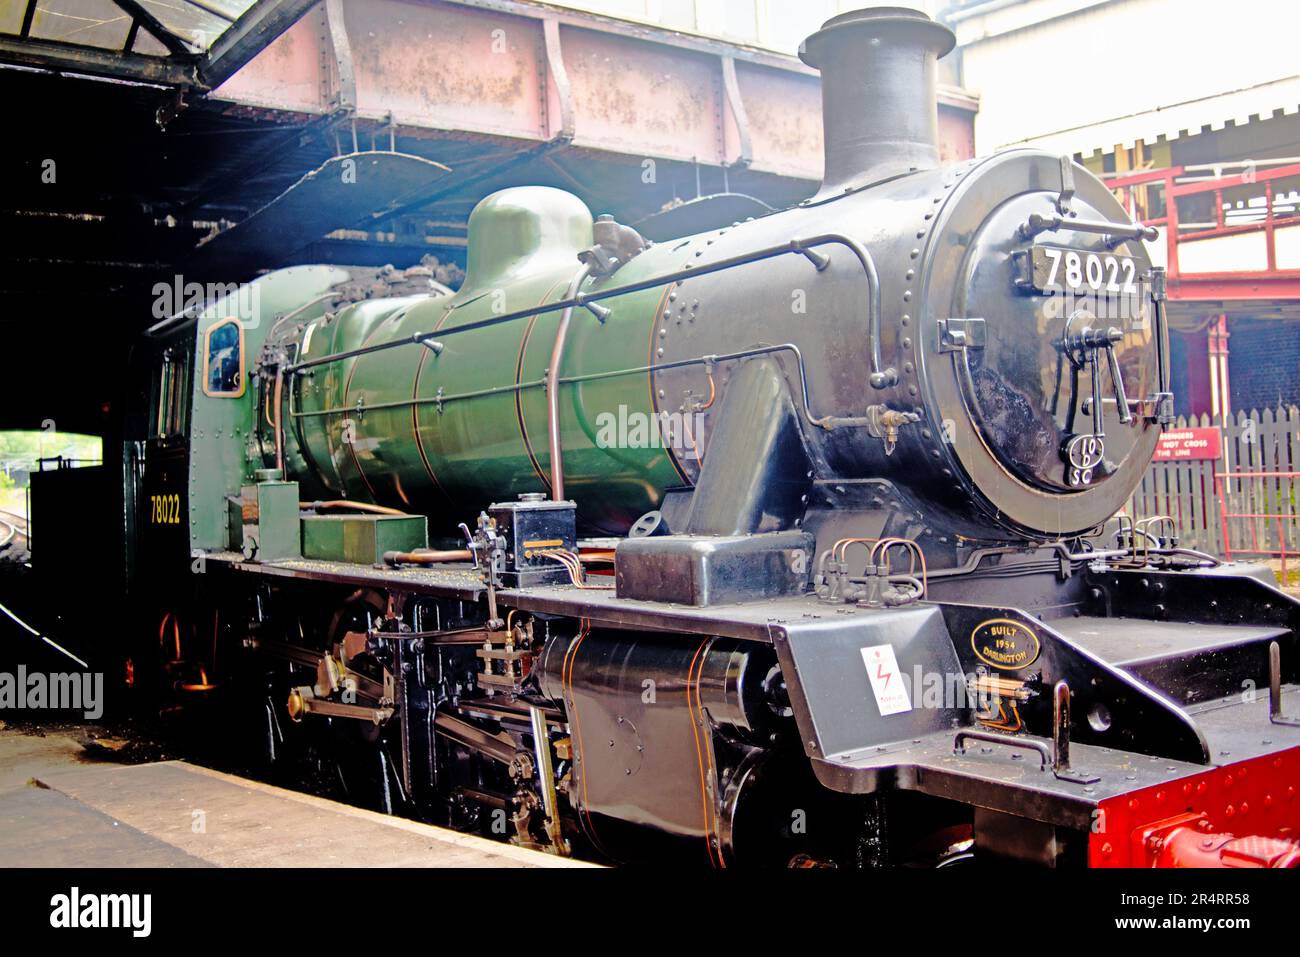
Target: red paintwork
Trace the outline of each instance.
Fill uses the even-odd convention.
[[[1189,408],[1196,411],[1207,411],[1212,407],[1209,374],[1208,337],[1203,331],[1199,333],[1178,333],[1184,347],[1184,366],[1175,370],[1175,381],[1180,384],[1180,391],[1187,399]]]
[[[1273,300],[1300,299],[1300,272],[1278,270],[1274,232],[1276,225],[1272,208],[1272,181],[1300,175],[1300,163],[1267,170],[1188,183],[1177,184],[1176,180],[1189,174],[1182,166],[1147,171],[1105,178],[1106,185],[1113,190],[1123,190],[1122,199],[1126,209],[1130,210],[1128,187],[1161,183],[1166,197],[1166,216],[1143,221],[1163,230],[1167,253],[1168,295],[1172,301],[1215,302],[1229,300]],[[1178,250],[1180,242],[1189,242],[1232,234],[1258,231],[1265,233],[1268,267],[1265,271],[1181,274]],[[1263,222],[1226,226],[1221,194],[1226,188],[1263,183],[1266,195],[1265,218]],[[1217,228],[1179,235],[1177,198],[1204,193],[1214,193]],[[1287,219],[1282,225],[1293,225],[1299,220]]]
[[[1219,302],[1226,300],[1272,300],[1300,298],[1300,271],[1275,271],[1262,273],[1200,273],[1182,276],[1176,284],[1170,283],[1170,298],[1179,301]]]
[[[1103,801],[1089,844],[1089,867],[1209,866],[1259,866],[1248,863],[1251,854],[1276,857],[1286,849],[1244,839],[1251,836],[1293,842],[1300,833],[1300,747],[1227,765]],[[1214,853],[1209,853],[1178,830],[1192,828],[1201,840],[1209,837],[1215,844]],[[1169,849],[1148,849],[1149,837],[1167,838],[1175,837]],[[1233,834],[1244,840],[1232,843]]]
[[[1202,815],[1185,815],[1166,825],[1157,825],[1143,830],[1147,866],[1166,868],[1300,868],[1300,844],[1286,839],[1253,836],[1241,837],[1208,831],[1206,818]]]

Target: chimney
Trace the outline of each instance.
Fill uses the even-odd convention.
[[[896,7],[874,7],[842,14],[829,20],[800,46],[800,58],[822,73],[825,173],[818,199],[913,170],[938,166],[936,78],[936,61],[955,47],[954,33],[918,10]]]

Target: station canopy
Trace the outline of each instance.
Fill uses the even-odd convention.
[[[187,88],[211,89],[229,77],[299,18],[317,0],[0,0],[0,64]]]

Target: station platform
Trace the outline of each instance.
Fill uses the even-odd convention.
[[[0,730],[0,867],[447,867],[452,868],[583,867],[587,864],[378,813],[244,779],[177,760],[132,765],[83,761],[77,743],[59,735],[36,737]]]

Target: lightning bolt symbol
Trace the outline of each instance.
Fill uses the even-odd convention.
[[[882,691],[887,687],[889,679],[892,677],[892,673],[885,672],[882,662],[878,664],[877,677],[884,680],[884,685]]]

